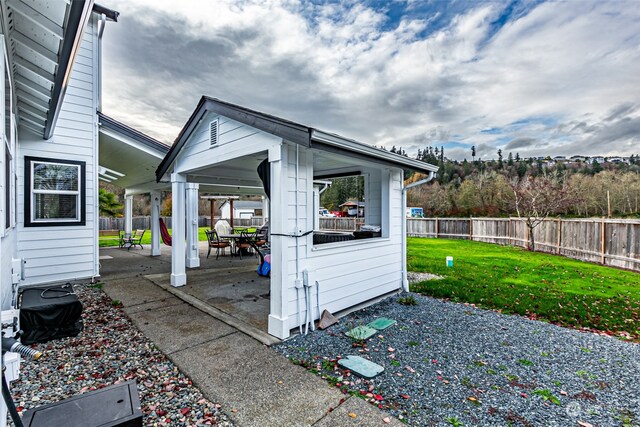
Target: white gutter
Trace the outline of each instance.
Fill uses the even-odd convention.
[[[409,292],[409,285],[407,277],[407,264],[406,243],[407,239],[406,230],[406,190],[430,182],[436,176],[436,172],[431,171],[427,178],[411,183],[406,186],[403,186],[402,191],[401,213],[402,223],[401,237],[402,241],[402,275],[401,279],[402,283],[402,287],[405,292]]]
[[[408,168],[420,171],[428,170],[430,172],[437,172],[438,167],[418,160],[406,157],[393,153],[356,141],[348,139],[332,134],[313,129],[311,136],[311,141],[316,141],[356,153],[396,163],[405,164]]]

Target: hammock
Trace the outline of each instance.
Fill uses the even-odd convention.
[[[161,217],[159,220],[160,228],[160,232],[161,238],[164,244],[170,246],[172,245],[172,238],[168,231],[168,230],[164,221]]]

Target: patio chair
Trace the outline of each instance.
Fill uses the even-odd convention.
[[[209,258],[212,248],[216,248],[216,260],[217,260],[221,249],[224,256],[225,247],[230,247],[230,242],[225,240],[219,240],[218,233],[214,230],[204,230],[207,237],[208,243],[208,249],[207,258]]]
[[[144,234],[145,230],[136,230],[132,233],[126,233],[123,231],[120,232],[119,241],[119,248],[127,248],[127,250],[130,250],[132,246],[139,246],[144,249],[141,243],[142,238]]]
[[[256,233],[256,239],[255,243],[257,247],[261,247],[268,244],[268,241],[269,227],[267,222],[266,224],[259,228]]]
[[[236,244],[236,251],[239,255],[241,260],[243,251],[247,251],[253,248],[255,244],[256,240],[256,231],[251,232],[244,230],[240,233],[241,237],[238,240]]]
[[[143,249],[144,249],[142,244],[141,243],[143,237],[146,231],[146,230],[142,229],[142,230],[138,229],[133,232],[129,238],[124,237],[124,245],[128,245],[127,248],[130,251],[131,247],[140,246],[142,250]]]

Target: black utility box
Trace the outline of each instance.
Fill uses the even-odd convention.
[[[22,344],[27,345],[35,343],[43,343],[55,339],[76,336],[83,330],[83,323],[81,317],[83,308],[75,293],[71,284],[53,285],[22,288],[19,292],[18,306],[20,310],[20,327],[24,332],[21,338]]]
[[[357,239],[364,239],[377,237],[381,237],[381,232],[379,231],[376,232],[372,231],[364,230],[366,231],[354,231],[353,234],[356,240]]]
[[[39,407],[25,412],[22,421],[25,427],[139,427],[143,425],[139,398],[135,380],[118,384],[82,394],[59,402]]]

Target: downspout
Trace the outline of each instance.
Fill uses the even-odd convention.
[[[94,195],[96,202],[94,205],[95,209],[94,216],[95,231],[94,240],[94,274],[92,281],[93,283],[100,274],[99,247],[99,223],[100,219],[99,206],[99,153],[99,121],[96,113],[94,129],[95,135],[95,142],[93,148],[93,154],[96,167],[94,173],[94,182],[95,188]],[[95,68],[94,73],[96,77],[96,87],[97,98],[93,107],[98,111],[102,111],[102,38],[106,24],[106,15],[101,13],[98,23],[98,33],[96,51],[96,59],[94,63]]]
[[[101,14],[99,23],[98,44],[98,50],[99,66],[97,83],[98,89],[98,111],[102,111],[102,38],[106,24],[106,14]]]
[[[308,322],[307,324],[308,313],[306,309],[308,297],[306,292],[307,290],[300,276],[299,253],[299,240],[296,236],[295,241],[296,254],[295,269],[295,280],[297,292],[298,306],[298,310],[299,332],[302,333],[303,331],[302,323],[300,323],[301,318],[300,307],[300,293],[305,294],[305,328],[307,328]],[[296,143],[296,161],[295,178],[296,182],[295,187],[295,229],[296,227],[295,235],[299,234],[299,220],[298,216],[299,212],[298,202],[299,184],[299,145]]]
[[[406,190],[430,182],[436,176],[436,172],[430,170],[428,177],[424,179],[411,183],[406,186],[403,186],[402,191],[401,213],[402,223],[402,262],[402,288],[405,292],[409,292],[409,285],[407,277],[407,265],[406,242],[407,238],[406,233]]]

